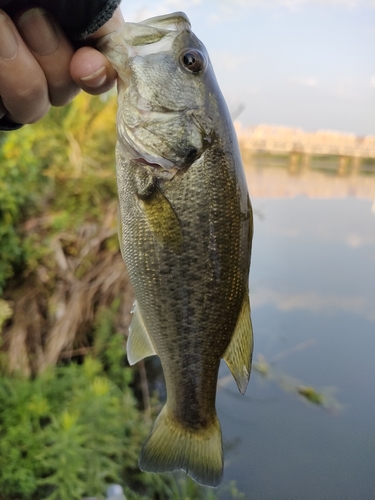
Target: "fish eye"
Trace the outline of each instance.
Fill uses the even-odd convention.
[[[181,53],[180,60],[184,68],[193,73],[197,73],[203,70],[206,64],[206,59],[205,55],[201,52],[197,50],[193,49],[189,49]]]

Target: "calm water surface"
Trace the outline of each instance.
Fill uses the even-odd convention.
[[[238,487],[249,500],[375,500],[375,175],[350,173],[340,177],[325,169],[333,165],[315,163],[311,168],[292,174],[287,167],[259,159],[246,165],[246,174],[255,214],[255,230],[250,285],[255,344],[254,359],[258,368],[267,366],[267,378],[254,369],[245,397],[240,396],[223,362],[217,405],[223,431],[226,461],[224,482],[235,479]],[[298,392],[297,388],[303,386],[313,387],[321,396],[323,405],[309,403]]]

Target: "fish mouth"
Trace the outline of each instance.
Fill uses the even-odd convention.
[[[177,167],[166,170],[163,166],[158,163],[150,162],[143,157],[138,157],[133,160],[142,167],[144,168],[155,177],[166,179],[172,179],[178,171]]]
[[[132,161],[136,162],[138,166],[139,166],[155,177],[166,179],[172,179],[179,170],[177,166],[171,161],[165,158],[157,156],[154,156],[148,153],[142,153],[134,147],[128,141],[124,143],[120,140],[118,144],[120,149],[127,157],[131,156]]]

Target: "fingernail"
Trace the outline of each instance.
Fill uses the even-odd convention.
[[[59,42],[56,30],[53,23],[44,10],[39,8],[33,8],[22,14],[17,23],[17,26],[22,36],[33,52],[39,55],[46,55],[52,53],[57,49]]]
[[[4,60],[10,60],[15,58],[17,54],[18,45],[13,31],[9,21],[7,17],[0,12],[0,58]]]
[[[102,86],[105,82],[107,78],[107,71],[105,66],[102,66],[102,67],[90,75],[82,78],[79,80],[87,86],[93,88],[97,88]]]

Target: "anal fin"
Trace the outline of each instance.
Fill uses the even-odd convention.
[[[127,342],[127,356],[130,365],[133,365],[142,359],[148,356],[157,355],[146,328],[139,308],[136,301],[134,308],[134,314],[129,329],[129,336]]]
[[[229,345],[223,357],[234,378],[236,381],[239,391],[244,394],[246,390],[250,376],[253,347],[253,334],[250,313],[250,304],[247,292],[244,297],[241,309],[233,336]]]

